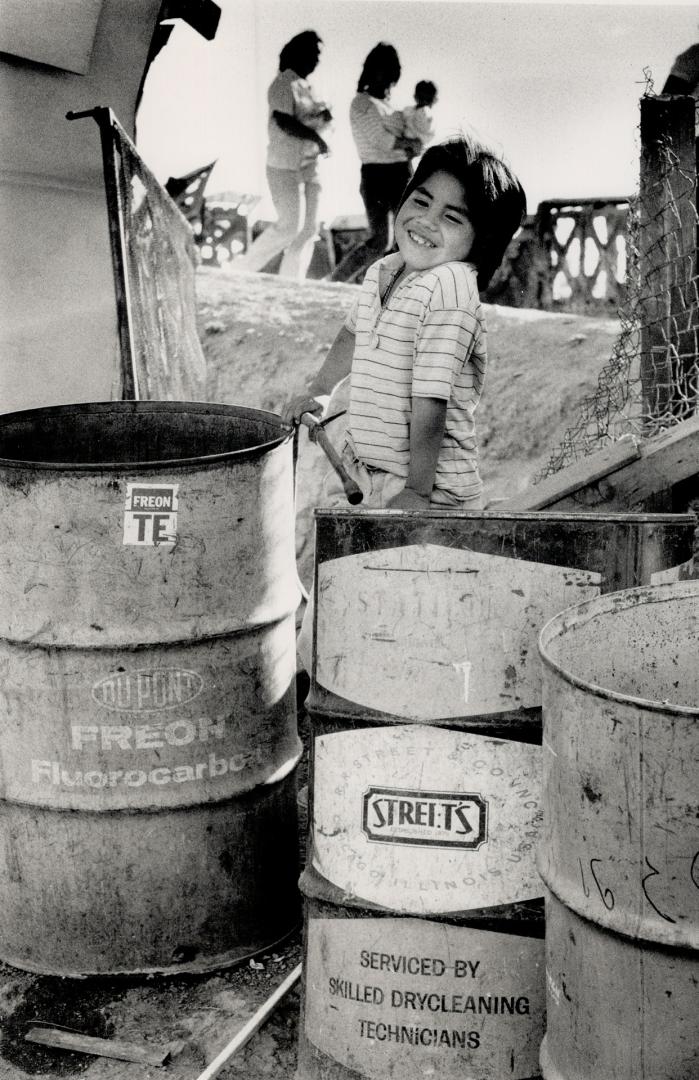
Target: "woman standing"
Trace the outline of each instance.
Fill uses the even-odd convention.
[[[361,163],[360,193],[365,207],[370,235],[365,242],[352,249],[331,275],[333,281],[348,281],[359,277],[368,266],[386,253],[392,242],[391,221],[395,209],[412,174],[410,159],[420,151],[420,143],[404,136],[404,120],[401,112],[390,105],[390,91],[400,77],[401,67],[396,48],[381,41],[367,55],[350,109],[350,125]]]
[[[322,41],[314,31],[308,30],[298,34],[285,45],[279,56],[279,71],[268,90],[268,141],[266,171],[267,181],[277,216],[276,223],[266,228],[252,244],[246,253],[233,261],[231,269],[260,271],[276,256],[284,252],[279,272],[281,276],[304,279],[312,256],[318,225],[318,207],[321,188],[318,176],[318,156],[329,152],[321,133],[333,119],[326,104],[316,99],[307,78],[318,66]]]

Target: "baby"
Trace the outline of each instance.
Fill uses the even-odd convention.
[[[432,81],[422,80],[416,84],[414,95],[415,105],[406,107],[403,111],[404,127],[404,133],[407,138],[418,140],[421,145],[420,153],[434,137],[434,124],[432,108],[438,99],[438,93],[436,85]]]

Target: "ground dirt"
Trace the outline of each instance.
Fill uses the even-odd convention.
[[[200,977],[146,978],[140,981],[73,981],[37,976],[0,965],[0,1080],[25,1080],[32,1077],[83,1077],[88,1080],[195,1080],[302,958],[298,932],[284,946],[231,970]],[[599,369],[609,357],[619,327],[615,321],[500,307],[487,307],[490,367],[478,421],[484,482],[491,507],[527,486],[560,441],[581,398],[595,389]],[[269,275],[229,275],[213,268],[198,272],[199,329],[208,363],[210,400],[274,411],[315,372],[356,293],[356,287],[318,282],[294,284]],[[218,1074],[225,1080],[283,1080],[294,1077],[299,1001],[298,985],[243,1051]],[[168,1047],[173,1051],[169,1063],[160,1068],[43,1048],[24,1041],[30,1020],[69,1027],[85,1034]],[[311,570],[311,506],[317,500],[326,466],[322,453],[302,433],[299,458],[297,552],[301,577],[308,582]]]

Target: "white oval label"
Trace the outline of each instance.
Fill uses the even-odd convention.
[[[354,896],[403,913],[443,913],[517,902],[542,896],[543,886],[535,865],[535,849],[541,826],[541,747],[423,725],[392,726],[339,732],[316,737],[314,751],[312,860],[314,868],[330,882]]]
[[[316,657],[316,681],[326,689],[353,702],[407,719],[426,720],[498,712],[542,705],[538,633],[548,619],[573,604],[600,594],[600,573],[427,544],[361,553],[323,562],[318,566]]]

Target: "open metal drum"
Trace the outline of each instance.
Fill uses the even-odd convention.
[[[547,903],[547,980],[548,1020],[541,1061],[545,1080],[590,1080],[602,1076],[623,1080],[692,1080],[699,1075],[699,863],[699,581],[628,590],[589,601],[558,614],[542,631],[544,747],[544,819],[539,868],[551,894]]]
[[[288,429],[272,414],[226,406],[176,402],[108,402],[25,411],[0,417],[0,595],[0,910],[0,957],[15,966],[42,973],[72,975],[208,970],[234,962],[283,938],[298,921],[295,767],[300,754],[295,707],[295,610],[298,600],[294,553],[292,450]]]

